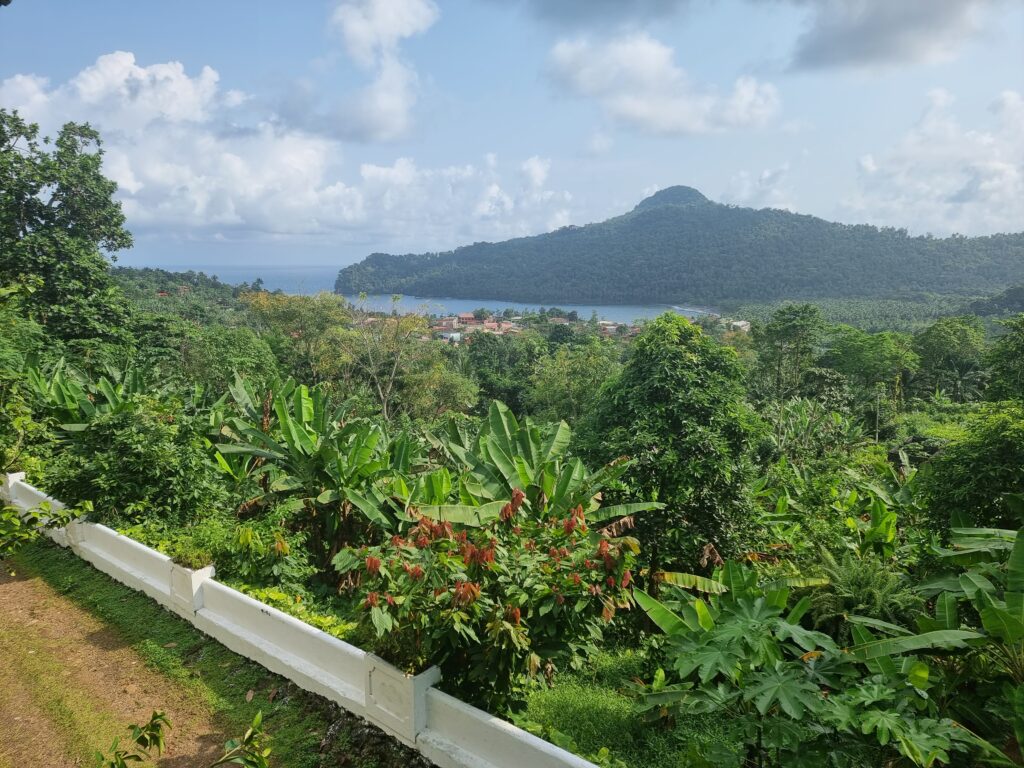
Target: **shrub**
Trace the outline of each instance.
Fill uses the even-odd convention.
[[[197,425],[181,414],[180,404],[166,403],[145,395],[132,395],[118,410],[100,415],[79,431],[69,432],[64,449],[44,470],[43,483],[49,492],[68,503],[91,501],[96,509],[91,520],[116,524],[135,522],[144,518],[163,520],[169,525],[184,525],[227,505],[227,494],[209,458]]]
[[[453,525],[422,518],[407,533],[379,546],[345,550],[334,560],[339,572],[358,577],[363,607],[362,623],[372,625],[378,638],[378,652],[395,663],[415,671],[433,663],[441,666],[446,683],[470,700],[501,709],[515,700],[525,680],[543,674],[549,681],[561,665],[578,666],[581,654],[591,650],[602,635],[602,624],[610,622],[619,608],[627,607],[635,541],[610,539],[588,530],[581,507],[562,520],[532,521],[517,515],[523,495],[514,495],[501,519],[488,526],[454,531]]]
[[[265,388],[267,384],[277,378],[277,362],[269,345],[248,328],[227,328],[220,325],[206,328],[190,328],[182,342],[181,353],[182,371],[188,381],[200,383],[218,393],[226,392],[236,374],[249,379],[257,390]]]
[[[714,580],[693,581],[691,588],[706,594],[696,597],[676,591],[674,599],[661,604],[638,590],[636,600],[666,635],[666,657],[672,672],[659,671],[643,694],[643,705],[656,720],[712,713],[723,721],[729,734],[744,744],[743,764],[777,768],[808,768],[826,765],[893,765],[898,760],[925,768],[950,761],[950,754],[970,750],[978,739],[941,713],[928,692],[933,686],[930,668],[911,653],[930,648],[964,647],[964,641],[981,639],[977,632],[949,630],[915,635],[897,626],[895,637],[878,638],[867,625],[886,631],[892,626],[861,617],[851,631],[858,644],[843,650],[829,635],[807,629],[799,623],[810,602],[806,597],[790,607],[790,584],[803,585],[806,579],[760,582],[756,570],[729,562],[716,571]],[[702,755],[708,764],[736,766],[736,759],[715,743]]]
[[[932,530],[946,532],[952,523],[1000,528],[1017,528],[1020,522],[1003,500],[1006,494],[1024,492],[1024,407],[1003,403],[996,406],[987,407],[969,421],[965,436],[950,443],[925,465],[921,480],[923,498]]]

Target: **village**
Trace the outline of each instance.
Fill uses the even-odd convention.
[[[480,333],[499,335],[519,334],[529,327],[544,323],[554,326],[562,326],[570,330],[575,326],[587,325],[587,321],[581,321],[575,312],[556,314],[561,310],[553,309],[530,315],[515,315],[510,312],[506,315],[495,315],[485,310],[477,310],[473,312],[465,312],[433,319],[431,330],[436,338],[455,344],[461,343],[473,334]],[[638,325],[625,324],[606,320],[598,320],[594,317],[589,321],[602,337],[624,337],[635,336],[642,328]]]
[[[499,316],[484,309],[431,318],[430,329],[434,338],[454,344],[461,344],[474,334],[512,335],[521,333],[528,328],[535,328],[539,325],[560,326],[571,332],[575,329],[585,327],[605,338],[627,338],[636,336],[642,329],[642,324],[630,324],[598,319],[596,314],[588,320],[582,320],[575,311],[565,312],[557,308],[542,309],[537,313],[518,315],[508,309]],[[707,319],[724,326],[724,330],[743,333],[751,332],[750,321],[721,318],[716,315],[708,315]]]

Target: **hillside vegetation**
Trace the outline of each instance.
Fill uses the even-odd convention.
[[[111,272],[105,256],[131,241],[112,183],[100,174],[100,138],[86,126],[67,124],[58,139],[60,163],[30,125],[0,110],[0,131],[17,137],[25,152],[0,149],[0,178],[14,179],[0,220],[0,472],[24,471],[30,483],[68,505],[62,510],[0,508],[0,557],[32,545],[41,531],[83,514],[192,568],[215,564],[218,580],[415,674],[436,664],[445,691],[609,768],[972,768],[1024,765],[1024,316],[902,315],[912,333],[885,327],[883,310],[849,303],[865,327],[837,323],[811,302],[781,304],[749,326],[706,316],[694,323],[670,311],[642,325],[610,327],[548,310],[518,317],[515,333],[468,332],[453,345],[421,315],[369,311],[332,294],[309,296],[225,288],[200,275]],[[717,207],[685,189],[646,201],[632,217],[734,216],[824,222]],[[149,614],[74,578],[74,586],[168,650],[189,651],[198,640],[162,632]],[[865,229],[876,237],[936,250],[960,245]],[[79,209],[47,204],[82,189],[94,191]],[[935,276],[937,268],[899,277],[914,286]],[[27,660],[18,684],[40,686]],[[884,276],[862,268],[858,280],[880,284]],[[237,677],[238,693],[268,689]],[[539,270],[523,286],[552,284]]]
[[[682,303],[709,304],[803,298],[890,297],[921,293],[987,295],[1024,280],[1024,234],[942,238],[909,236],[905,230],[835,223],[782,210],[741,208],[714,203],[692,188],[674,186],[645,199],[630,212],[607,221],[499,243],[478,243],[447,252],[416,255],[375,254],[340,271],[336,284],[337,293],[403,293],[417,296],[492,299],[529,302]]]

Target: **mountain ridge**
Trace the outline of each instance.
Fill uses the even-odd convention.
[[[666,303],[716,304],[725,302],[834,297],[890,297],[908,293],[975,295],[991,293],[1015,282],[1024,282],[1024,233],[942,238],[908,235],[907,230],[835,223],[809,215],[774,209],[752,209],[714,203],[692,187],[672,186],[644,198],[630,211],[608,220],[495,243],[481,242],[438,253],[396,255],[377,253],[340,270],[335,286],[337,293],[402,293],[427,297],[473,298],[531,302]]]

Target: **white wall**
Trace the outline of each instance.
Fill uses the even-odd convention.
[[[78,521],[62,529],[47,531],[47,535],[116,580],[147,595],[237,653],[364,718],[406,744],[412,746],[442,768],[594,768],[593,764],[432,687],[442,679],[436,666],[416,676],[408,675],[381,659],[325,633],[214,580],[212,568],[195,571],[174,564],[166,556],[101,525]],[[24,474],[6,475],[0,493],[10,503],[26,511],[46,501],[59,508],[64,505],[24,482]]]

